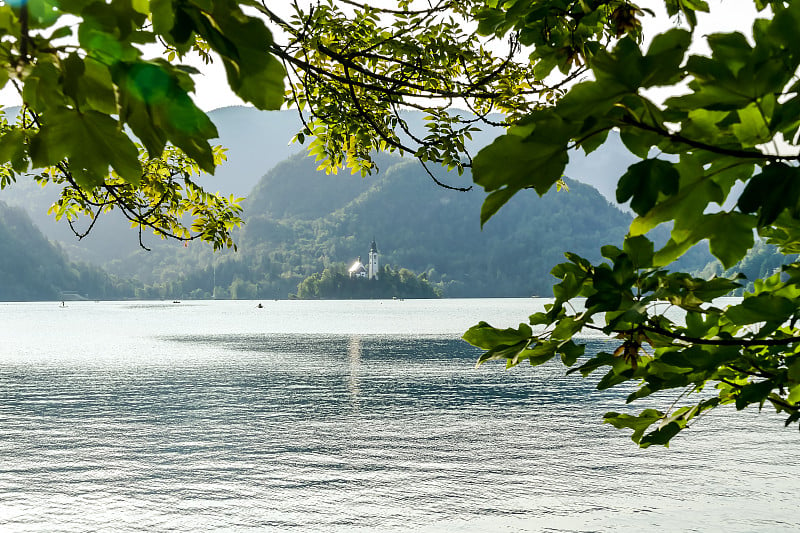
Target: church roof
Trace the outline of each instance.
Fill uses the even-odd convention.
[[[355,273],[366,272],[366,268],[364,266],[361,262],[359,257],[359,259],[355,261],[348,271],[350,273]]]

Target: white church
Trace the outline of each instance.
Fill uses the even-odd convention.
[[[379,265],[378,251],[374,239],[373,239],[369,253],[368,260],[368,265],[366,268],[359,257],[351,266],[348,271],[350,278],[378,279]]]

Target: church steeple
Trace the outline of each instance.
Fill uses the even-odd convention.
[[[373,237],[369,253],[368,268],[368,279],[378,279],[379,266],[378,253],[377,246]]]

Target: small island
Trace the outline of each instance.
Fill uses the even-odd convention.
[[[343,262],[325,268],[323,272],[314,273],[298,284],[296,299],[345,299],[440,298],[443,290],[428,281],[425,274],[417,274],[406,268],[394,269],[387,265],[380,267],[376,243],[373,238],[369,253],[368,267],[364,265],[359,257],[349,266]]]

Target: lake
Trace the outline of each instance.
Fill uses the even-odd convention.
[[[505,368],[501,363],[474,368],[479,352],[458,339],[465,329],[483,319],[497,326],[514,326],[545,304],[540,298],[424,301],[264,301],[262,310],[249,301],[182,302],[89,302],[0,304],[3,338],[0,365],[0,531],[413,531],[428,532],[664,530],[790,531],[796,530],[800,434],[769,409],[721,410],[706,417],[674,440],[671,448],[638,449],[625,432],[601,423],[604,411],[625,409],[622,391],[595,391],[592,382],[568,375],[559,366]],[[609,340],[587,337],[590,352],[610,348]],[[660,398],[655,405],[665,410],[671,398]]]

